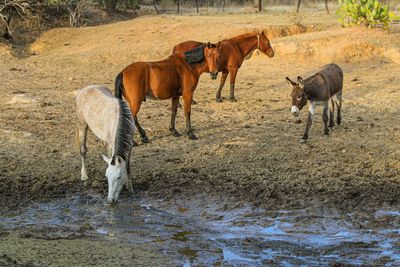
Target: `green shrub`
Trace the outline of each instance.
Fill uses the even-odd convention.
[[[388,6],[384,6],[377,0],[339,0],[340,7],[336,13],[342,26],[345,27],[363,24],[370,28],[380,24],[386,29],[389,29],[391,23],[394,19],[398,19],[400,18],[393,13]]]

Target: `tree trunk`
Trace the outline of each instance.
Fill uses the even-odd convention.
[[[179,15],[180,11],[180,4],[179,0],[177,0],[177,12]]]
[[[330,13],[328,7],[328,0],[325,0],[325,6],[327,14],[329,14]]]
[[[296,13],[297,12],[298,14],[300,6],[301,2],[301,0],[298,0],[297,9]]]
[[[197,0],[194,0],[196,8],[196,12],[199,13],[198,2]]]
[[[258,11],[261,12],[262,8],[262,0],[258,0]]]
[[[153,0],[153,4],[157,15],[158,13],[159,15],[159,12],[156,5],[156,0]]]
[[[225,0],[222,0],[222,11],[224,11],[225,5]]]
[[[4,38],[7,39],[13,39],[13,37],[10,26],[12,17],[12,12],[10,11],[8,11],[5,19],[4,20],[6,28],[5,31]]]

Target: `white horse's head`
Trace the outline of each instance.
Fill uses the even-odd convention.
[[[108,196],[107,198],[108,202],[112,203],[117,201],[120,193],[124,185],[127,183],[128,179],[125,160],[119,156],[115,156],[114,160],[102,154],[103,159],[107,162],[108,166],[106,172],[106,176],[108,180]]]

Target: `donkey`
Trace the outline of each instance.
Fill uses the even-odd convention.
[[[332,97],[336,95],[337,115],[337,124],[341,125],[341,119],[342,93],[343,87],[343,71],[338,65],[334,64],[327,65],[320,71],[308,78],[303,80],[299,75],[297,83],[286,77],[286,79],[292,88],[291,96],[292,98],[292,104],[291,113],[296,117],[298,116],[300,111],[306,104],[308,99],[310,103],[306,128],[303,136],[300,142],[305,144],[308,138],[309,130],[312,124],[316,105],[322,104],[323,108],[324,134],[329,135],[328,120],[328,115],[329,99],[331,101],[329,127],[334,127],[334,102]]]
[[[108,156],[102,155],[103,159],[108,165],[106,172],[106,176],[108,180],[108,195],[107,200],[111,203],[117,201],[120,193],[124,185],[130,192],[133,192],[132,184],[129,178],[130,170],[129,161],[133,144],[134,122],[129,106],[124,100],[114,97],[111,91],[106,87],[98,85],[91,85],[82,89],[77,93],[76,100],[77,130],[77,137],[80,144],[80,153],[82,162],[81,175],[81,180],[85,182],[88,178],[86,170],[86,155],[87,149],[86,145],[87,129],[90,128],[93,133],[100,139],[106,143]]]

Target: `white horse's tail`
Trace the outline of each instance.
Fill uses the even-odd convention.
[[[80,147],[79,132],[77,125],[75,128],[75,136],[74,149],[79,152],[80,151]]]

